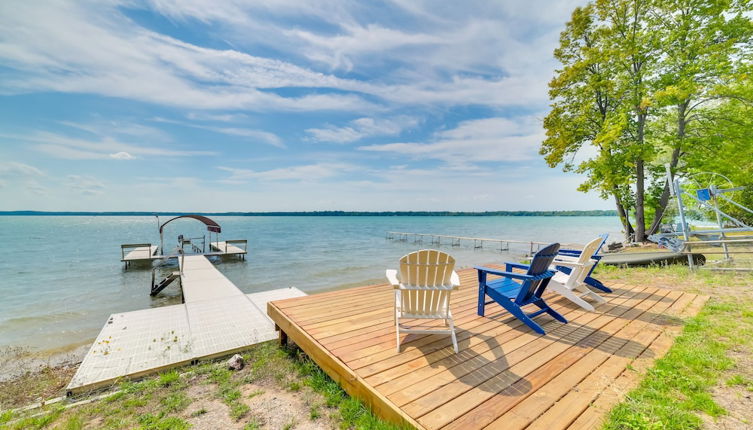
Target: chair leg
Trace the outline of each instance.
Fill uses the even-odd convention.
[[[478,270],[478,279],[479,285],[478,293],[477,314],[483,317],[485,313],[486,289],[486,273]]]
[[[557,320],[563,323],[567,324],[568,322],[562,315],[552,309],[542,298],[532,303],[534,304],[543,310],[548,314]]]
[[[454,323],[451,317],[445,321],[449,321],[449,326],[451,331],[451,335],[453,346],[454,352],[457,354],[459,351],[456,336]]]
[[[396,312],[395,318],[396,336],[396,349],[397,353],[400,353],[400,333],[399,318],[397,315],[397,310]]]
[[[607,293],[611,293],[614,291],[604,285],[599,281],[596,279],[589,276],[584,281],[586,284],[597,289]]]
[[[565,287],[561,287],[558,285],[553,285],[551,283],[549,289],[561,295],[586,310],[593,312],[594,308],[591,304],[587,302],[570,290]]]
[[[545,335],[545,331],[534,321],[523,312],[521,308],[508,300],[502,300],[500,301],[494,300],[498,303],[508,311],[536,332],[540,334]]]
[[[600,304],[606,303],[606,299],[590,290],[588,291],[587,291],[586,295],[594,300]]]

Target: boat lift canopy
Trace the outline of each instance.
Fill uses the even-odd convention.
[[[221,228],[219,224],[207,217],[199,215],[182,215],[170,219],[166,221],[159,226],[160,242],[160,254],[164,256],[164,249],[163,230],[166,225],[171,222],[177,219],[184,218],[191,218],[199,221],[206,225],[207,229],[210,234],[210,243],[211,241],[211,233],[217,233],[217,240],[219,243],[219,233],[221,233]]]
[[[169,223],[177,219],[184,218],[190,218],[195,219],[205,224],[209,232],[221,233],[221,228],[219,224],[207,217],[199,215],[182,215],[170,219],[161,224],[159,228],[159,233],[162,234],[165,226]]]

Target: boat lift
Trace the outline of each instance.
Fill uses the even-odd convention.
[[[160,239],[159,246],[146,243],[121,244],[121,260],[127,269],[132,263],[147,262],[162,260],[174,259],[185,253],[185,246],[190,245],[192,254],[208,256],[234,256],[243,261],[247,253],[247,240],[220,240],[221,227],[218,223],[207,217],[200,215],[181,215],[169,219],[161,224],[157,215],[157,222]],[[173,254],[169,250],[165,253],[164,238],[164,227],[172,221],[182,218],[194,219],[201,222],[206,226],[209,236],[208,248],[206,237],[186,238],[179,236],[177,249]],[[213,241],[212,233],[216,234]]]
[[[683,182],[680,177],[673,177],[669,165],[666,165],[666,173],[671,196],[676,200],[680,222],[676,230],[652,235],[648,239],[677,252],[681,252],[687,255],[688,264],[691,269],[695,268],[694,260],[690,251],[693,245],[716,244],[722,246],[725,262],[732,262],[731,254],[738,253],[753,253],[753,251],[734,251],[730,249],[730,245],[738,245],[744,243],[753,243],[753,236],[748,235],[743,238],[729,239],[728,233],[753,232],[753,227],[723,211],[719,206],[721,200],[753,215],[753,210],[733,200],[729,195],[734,192],[743,190],[747,187],[739,186],[735,187],[726,176],[711,172],[702,172],[685,178],[685,182],[695,182],[695,186],[684,186]],[[700,209],[712,211],[715,215],[717,228],[698,230],[691,230],[688,222],[683,197],[697,205]],[[701,184],[693,178],[704,176],[715,178],[722,178],[730,187],[721,187],[711,182],[707,184]],[[716,270],[753,270],[744,268],[712,268]],[[700,239],[692,242],[692,238]]]

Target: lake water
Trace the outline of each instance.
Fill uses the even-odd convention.
[[[125,270],[121,261],[121,243],[159,243],[156,218],[152,217],[98,216],[0,216],[0,347],[23,346],[39,351],[56,350],[92,341],[110,314],[181,302],[178,283],[169,286],[157,297],[149,297],[151,268]],[[249,253],[246,261],[227,260],[218,262],[216,267],[246,293],[291,286],[310,293],[327,289],[384,282],[384,269],[393,267],[402,255],[417,249],[434,247],[452,253],[460,267],[521,259],[529,246],[512,246],[506,253],[493,248],[499,244],[488,244],[482,249],[475,249],[467,243],[462,246],[419,244],[384,239],[386,231],[399,231],[582,244],[603,232],[609,232],[612,240],[621,240],[619,219],[615,217],[364,217],[219,217],[213,217],[222,227],[221,239],[248,239]],[[194,220],[180,219],[165,227],[165,248],[174,248],[179,234],[189,237],[199,237],[206,234],[202,224]],[[162,267],[159,271],[168,272],[175,267]]]

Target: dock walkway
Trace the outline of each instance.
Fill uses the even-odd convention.
[[[274,339],[276,335],[274,324],[264,312],[269,301],[306,295],[296,288],[285,288],[250,294],[245,294],[230,281],[204,256],[186,256],[179,260],[184,303],[181,304],[114,314],[110,316],[66,389],[71,394],[106,385],[125,377],[136,377],[209,358],[225,355],[247,348],[253,344]]]
[[[267,312],[283,332],[349,393],[365,402],[379,416],[393,422],[422,429],[595,429],[613,404],[638,383],[639,375],[667,351],[682,328],[682,319],[696,314],[708,298],[679,291],[618,284],[610,285],[614,293],[603,295],[608,301],[593,312],[587,312],[561,297],[547,294],[548,302],[569,320],[564,325],[543,314],[536,318],[548,334],[539,336],[496,304],[487,305],[485,318],[476,314],[478,288],[475,269],[460,270],[461,287],[451,300],[460,352],[453,354],[450,336],[409,334],[402,342],[402,353],[395,352],[394,291],[389,285],[367,286],[268,303]]]

